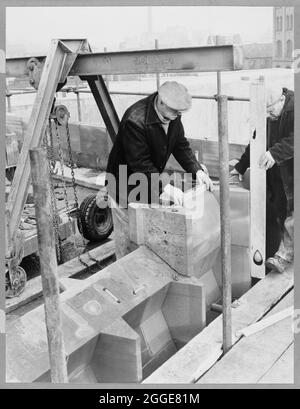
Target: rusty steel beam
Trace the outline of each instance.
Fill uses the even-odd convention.
[[[119,75],[124,74],[140,74],[170,72],[204,72],[227,71],[239,70],[243,68],[243,58],[241,46],[226,45],[224,46],[213,46],[148,50],[98,53],[85,53],[78,56],[69,74],[73,76],[91,76],[115,74]],[[18,77],[28,75],[27,62],[29,58],[14,58],[6,60],[6,75],[9,77]],[[45,61],[44,55],[35,58],[43,65]]]

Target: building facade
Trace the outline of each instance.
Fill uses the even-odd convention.
[[[273,50],[273,67],[290,68],[292,67],[293,58],[294,40],[294,7],[274,7],[273,16],[273,41],[274,45]]]

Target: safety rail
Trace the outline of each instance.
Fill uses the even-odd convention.
[[[77,118],[80,123],[82,121],[81,106],[80,94],[93,94],[90,90],[84,87],[66,87],[68,88],[63,88],[57,93],[74,93],[77,97]],[[7,109],[10,114],[12,111],[12,106],[10,98],[16,95],[35,94],[37,90],[34,89],[30,90],[6,90]],[[151,95],[151,92],[125,91],[114,91],[110,90],[109,93],[112,95],[137,96],[146,96]],[[203,100],[213,100],[217,101],[217,95],[199,95],[191,94],[192,99]],[[240,97],[228,96],[226,100],[231,101],[250,102],[250,98],[244,98]]]

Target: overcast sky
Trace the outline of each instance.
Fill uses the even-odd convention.
[[[18,45],[23,45],[25,51],[47,49],[49,43],[52,38],[88,38],[91,45],[98,49],[105,46],[111,50],[117,50],[120,43],[127,37],[139,36],[149,29],[148,18],[150,8],[152,16],[152,29],[154,33],[162,32],[174,26],[188,28],[189,31],[200,30],[207,34],[233,34],[237,33],[241,35],[243,42],[272,42],[272,35],[273,21],[272,17],[273,9],[265,7],[258,8],[252,7],[189,7],[184,7],[68,7],[64,8],[50,7],[22,7],[7,8],[6,27],[7,53],[15,51],[11,46]]]

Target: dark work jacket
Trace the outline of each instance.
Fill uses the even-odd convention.
[[[282,90],[286,97],[286,100],[280,117],[276,120],[268,119],[267,126],[267,150],[269,150],[276,163],[272,168],[267,171],[267,191],[270,202],[276,204],[281,217],[284,218],[286,214],[290,214],[294,209],[294,92],[286,89]],[[250,145],[248,145],[238,164],[234,166],[239,173],[244,174],[248,167],[250,167]]]
[[[151,202],[150,186],[151,174],[161,174],[164,170],[170,155],[173,154],[176,159],[185,171],[194,175],[201,167],[196,158],[187,140],[184,135],[184,130],[180,116],[170,122],[167,134],[165,133],[154,107],[154,102],[158,92],[140,100],[127,109],[121,121],[116,140],[110,153],[106,172],[112,174],[116,177],[116,196],[108,189],[108,193],[117,199],[119,203],[121,199],[123,205],[124,195],[118,195],[119,189],[119,183],[123,184],[122,180],[123,175],[119,175],[119,165],[127,165],[127,196],[134,186],[128,186],[128,179],[130,175],[137,172],[142,173],[147,177],[149,185],[148,198],[148,203]],[[163,186],[161,182],[159,189],[158,195],[162,192]]]

